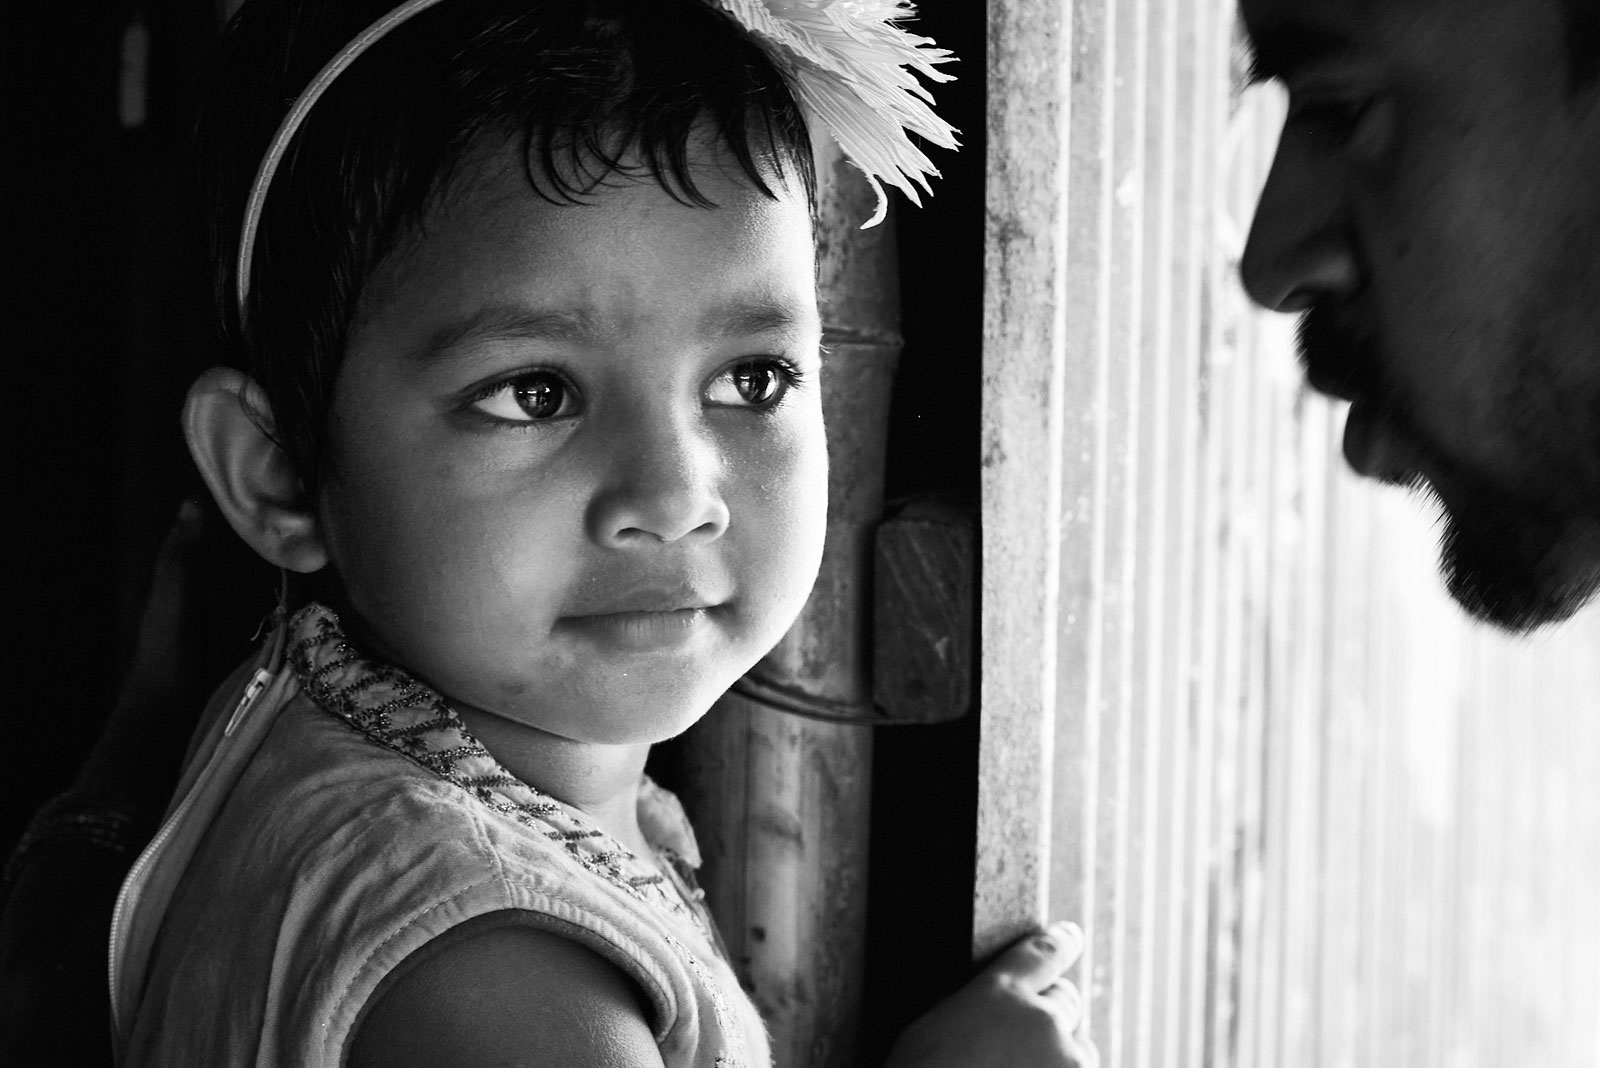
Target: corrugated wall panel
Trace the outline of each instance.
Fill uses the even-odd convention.
[[[1217,0],[1009,0],[990,5],[990,232],[985,364],[984,663],[976,950],[986,952],[1045,916],[1078,918],[1090,939],[1077,979],[1090,995],[1088,1025],[1107,1066],[1177,1066],[1573,1065],[1600,1063],[1600,930],[1590,904],[1600,889],[1600,628],[1593,613],[1557,634],[1522,644],[1467,625],[1439,589],[1430,514],[1404,495],[1353,479],[1337,456],[1342,412],[1304,391],[1293,358],[1293,321],[1252,312],[1236,282],[1236,261],[1283,110],[1270,92],[1233,95],[1233,8]]]

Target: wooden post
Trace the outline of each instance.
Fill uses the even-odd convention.
[[[872,737],[870,729],[775,711],[745,696],[730,694],[673,746],[667,767],[701,839],[702,881],[737,969],[770,1027],[776,1068],[847,1068],[859,1062]],[[881,509],[888,402],[900,341],[893,217],[871,231],[858,229],[873,211],[873,192],[831,145],[820,154],[819,275],[826,353],[822,386],[831,464],[827,548],[815,591],[792,631],[761,665],[762,678],[836,704],[870,707],[873,535]]]

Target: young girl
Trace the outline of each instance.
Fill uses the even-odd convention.
[[[938,54],[885,21],[894,3],[762,4],[725,0],[415,0],[389,13],[366,2],[252,0],[230,28],[200,139],[225,327],[238,367],[209,371],[191,389],[184,426],[199,469],[231,526],[266,560],[299,577],[310,602],[277,623],[260,656],[225,684],[203,718],[169,822],[127,879],[113,932],[113,1010],[119,1058],[127,1065],[766,1065],[766,1034],[730,969],[692,879],[693,837],[673,799],[642,776],[649,745],[684,731],[781,636],[804,602],[821,557],[826,479],[814,265],[812,137],[828,126],[864,170],[900,186],[927,166],[900,133],[900,116],[939,132],[896,79]],[[1077,953],[1077,933],[1063,929],[1025,942],[901,1040],[901,1065],[1071,1064],[1093,1055],[1073,1044],[1077,991],[1058,978]]]

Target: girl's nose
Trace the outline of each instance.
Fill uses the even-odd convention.
[[[726,530],[731,517],[721,491],[723,460],[708,431],[693,419],[647,418],[616,429],[606,461],[606,473],[590,504],[587,521],[591,538],[599,545],[616,548],[640,547],[689,539],[714,540]]]

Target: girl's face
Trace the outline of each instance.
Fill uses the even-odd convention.
[[[418,234],[372,278],[337,379],[331,421],[331,465],[318,503],[350,627],[371,650],[404,667],[457,703],[579,742],[621,744],[657,741],[681,732],[781,637],[805,601],[820,563],[826,512],[826,457],[818,380],[820,335],[810,222],[804,198],[793,190],[771,201],[703,141],[693,154],[696,182],[717,208],[685,207],[650,180],[613,179],[583,205],[552,205],[530,189],[512,146],[480,150]]]

